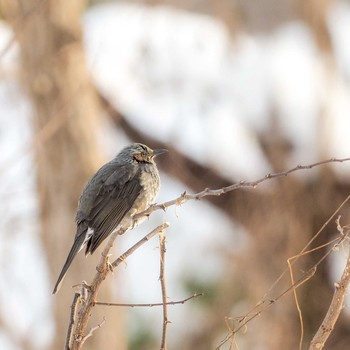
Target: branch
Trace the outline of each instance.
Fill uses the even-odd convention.
[[[93,335],[94,331],[95,331],[100,328],[102,327],[105,322],[105,318],[103,318],[102,322],[96,326],[90,329],[89,333],[84,337],[81,343],[83,345],[86,340]]]
[[[165,241],[165,237],[161,231],[159,235],[160,251],[160,274],[159,278],[161,286],[162,295],[163,307],[163,321],[162,336],[160,350],[166,350],[167,348],[166,343],[167,331],[168,323],[169,323],[168,319],[167,298],[165,275],[164,270],[165,272],[165,256],[166,250]]]
[[[163,301],[162,303],[128,303],[130,304],[123,303],[119,303],[101,302],[97,301],[96,300],[95,305],[107,306],[126,307],[151,307],[162,306],[164,305]],[[203,293],[195,293],[189,297],[179,301],[172,301],[164,303],[167,305],[172,305],[183,304],[188,301],[194,298],[198,297],[203,296]]]
[[[227,193],[238,189],[245,188],[255,188],[262,183],[269,180],[276,178],[285,177],[292,173],[297,171],[311,169],[323,165],[336,162],[341,163],[345,162],[350,161],[350,158],[330,158],[330,159],[317,162],[312,164],[304,165],[298,165],[284,172],[272,173],[267,174],[263,177],[257,180],[248,182],[249,181],[241,181],[237,183],[224,187],[217,189],[211,189],[207,188],[197,193],[193,194],[182,193],[179,197],[173,200],[168,201],[161,204],[151,206],[147,209],[134,216],[135,219],[142,218],[140,217],[149,216],[153,212],[157,210],[165,210],[171,206],[179,206],[185,203],[190,200],[199,200],[207,196],[220,196]]]
[[[301,276],[298,280],[291,279],[295,282],[274,298],[269,299],[265,296],[249,311],[243,316],[237,317],[238,325],[229,332],[215,349],[218,350],[231,339],[243,328],[247,327],[247,324],[257,317],[261,315],[261,313],[267,310],[279,300],[292,291],[294,291],[303,284],[313,277],[316,272],[317,267],[333,252],[337,250],[340,245],[347,239],[349,238],[350,230],[344,234],[342,231],[340,237],[328,243],[305,252],[305,247],[299,255],[290,258],[287,260],[295,260],[299,257],[302,257],[312,253],[322,248],[330,247],[321,257],[320,257],[316,263],[305,272]],[[273,284],[273,288],[280,281],[285,272],[283,272]],[[318,350],[322,348],[311,348],[309,350]],[[350,276],[350,266],[348,272]],[[271,292],[272,286],[268,292]],[[289,271],[287,267],[285,271]],[[291,267],[292,263],[289,264]],[[339,224],[338,229],[339,231]]]
[[[132,220],[127,228],[122,228],[112,233],[101,255],[100,261],[97,267],[97,271],[91,285],[83,288],[85,288],[89,291],[86,299],[79,311],[71,347],[72,350],[80,350],[86,338],[85,333],[88,322],[91,316],[92,310],[95,304],[96,297],[103,281],[104,281],[108,274],[112,272],[115,267],[117,266],[138,248],[145,243],[151,238],[169,226],[168,222],[160,225],[156,228],[123,254],[111,265],[108,261],[108,255],[116,236],[125,233],[132,225]]]
[[[334,284],[335,288],[334,294],[328,310],[326,315],[323,321],[318,330],[314,336],[310,344],[309,350],[321,350],[324,346],[329,336],[333,330],[336,322],[341,312],[344,307],[344,299],[345,299],[350,281],[350,248],[349,250],[347,260],[343,273],[339,281]],[[338,222],[338,229],[343,236],[345,236],[342,228],[339,224],[339,219]]]
[[[110,238],[104,250],[99,264],[97,268],[97,272],[92,283],[88,288],[88,297],[79,312],[73,340],[72,350],[81,350],[82,342],[89,318],[91,314],[91,310],[94,306],[96,297],[101,284],[108,274],[137,249],[155,235],[169,226],[169,224],[165,223],[159,226],[134,245],[111,264],[108,263],[108,254],[117,235],[125,233],[132,225],[132,223],[142,217],[148,216],[153,212],[160,209],[164,210],[169,207],[174,205],[178,206],[183,204],[190,200],[198,200],[208,196],[219,196],[224,194],[241,188],[250,187],[255,188],[263,182],[276,178],[288,176],[290,173],[305,169],[310,169],[325,164],[337,162],[342,163],[350,160],[350,158],[345,158],[341,159],[334,158],[307,165],[300,165],[283,172],[268,174],[258,180],[249,182],[243,181],[217,189],[211,189],[207,188],[195,194],[188,194],[185,192],[176,199],[157,205],[153,205],[146,210],[134,216],[131,221],[129,226],[125,229],[123,228],[113,233]],[[163,299],[163,307],[167,304]]]
[[[67,332],[65,347],[65,350],[70,350],[70,345],[72,340],[72,336],[74,327],[76,314],[77,310],[78,303],[80,299],[80,293],[76,292],[74,295],[73,301],[71,306],[71,310],[70,319]]]
[[[148,241],[157,234],[162,231],[169,227],[169,223],[165,223],[161,225],[160,225],[144,237],[130,248],[123,254],[111,264],[111,265],[113,269],[117,267],[121,262],[124,262],[127,257],[128,257],[136,250],[142,245]]]
[[[97,267],[96,266],[97,271],[93,280],[92,284],[89,286],[82,286],[88,290],[88,294],[86,299],[79,311],[72,344],[72,350],[80,350],[85,340],[85,331],[87,327],[88,322],[91,316],[91,312],[94,305],[94,301],[101,285],[107,276],[111,271],[108,264],[108,254],[110,250],[117,235],[125,233],[128,229],[122,228],[114,232],[113,232],[106,245],[101,255],[100,261]]]

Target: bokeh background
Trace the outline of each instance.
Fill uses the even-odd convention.
[[[78,197],[88,178],[104,163],[130,142],[142,142],[152,147],[166,147],[170,152],[158,160],[162,181],[158,203],[175,198],[185,191],[193,193],[206,188],[218,188],[243,180],[255,180],[271,172],[283,171],[298,164],[308,164],[332,157],[350,157],[350,2],[343,0],[195,0],[142,1],[0,0],[0,238],[0,349],[61,349],[64,343],[74,286],[84,280],[91,281],[100,252],[86,259],[81,253],[74,263],[59,294],[52,297],[52,288],[76,233],[74,219]],[[260,301],[273,299],[291,285],[288,273],[277,285],[273,284],[287,266],[287,259],[297,254],[316,233],[350,192],[349,163],[338,163],[299,172],[285,178],[266,182],[255,189],[243,189],[215,198],[211,197],[153,214],[147,222],[117,240],[114,253],[122,252],[161,222],[168,221],[171,225],[167,232],[166,274],[169,300],[181,300],[197,292],[205,296],[169,308],[169,349],[214,349],[237,322],[237,317],[244,315]],[[159,349],[163,311],[159,308],[110,308],[94,307],[91,328],[106,319],[105,323],[85,344],[84,349]],[[129,303],[160,302],[158,239],[154,239],[135,253],[104,284],[99,300]],[[300,341],[300,321],[292,292],[287,294],[237,334],[235,339],[238,349],[297,349]],[[332,296],[334,283],[340,275],[347,253],[346,247],[341,247],[319,266],[315,275],[298,289],[304,332],[303,348],[307,348],[325,314]],[[347,304],[327,345],[327,349],[344,350],[350,347],[350,316]],[[295,270],[296,277],[314,264],[324,252],[317,251],[300,260]],[[333,219],[311,247],[315,247],[336,237],[336,226]],[[344,226],[349,221],[349,208],[347,204],[341,212]]]

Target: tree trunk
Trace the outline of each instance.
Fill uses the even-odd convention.
[[[79,195],[87,180],[101,163],[101,158],[97,146],[97,119],[99,107],[85,64],[80,23],[84,2],[77,0],[45,1],[28,0],[19,2],[5,1],[2,6],[6,17],[13,26],[21,50],[22,68],[22,77],[32,106],[37,174],[37,185],[41,217],[41,230],[42,244],[53,286],[71,246],[75,232],[74,219]],[[58,295],[52,296],[52,289],[47,291],[48,298],[52,298],[56,323],[56,332],[51,349],[63,349],[73,293],[71,286],[81,282],[84,278],[88,283],[93,275],[99,253],[87,259],[81,253],[73,264]],[[98,325],[108,312],[107,321],[100,332],[96,331],[87,341],[83,349],[125,349],[124,331],[121,327],[121,319],[120,310],[95,309],[91,327]],[[105,300],[111,300],[111,290],[106,285],[100,296]]]

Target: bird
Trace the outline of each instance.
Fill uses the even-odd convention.
[[[85,255],[92,254],[111,233],[128,222],[136,214],[146,209],[153,204],[160,187],[160,177],[155,161],[155,157],[166,152],[166,149],[152,149],[142,143],[134,143],[125,147],[114,158],[99,169],[88,182],[80,195],[76,217],[77,228],[73,244],[53,289],[53,294],[57,293],[60,288],[67,271],[75,257],[82,248],[86,246]]]

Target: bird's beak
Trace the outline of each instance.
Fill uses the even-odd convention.
[[[166,149],[155,149],[153,152],[153,157],[156,157],[161,154],[168,152],[168,150]]]

